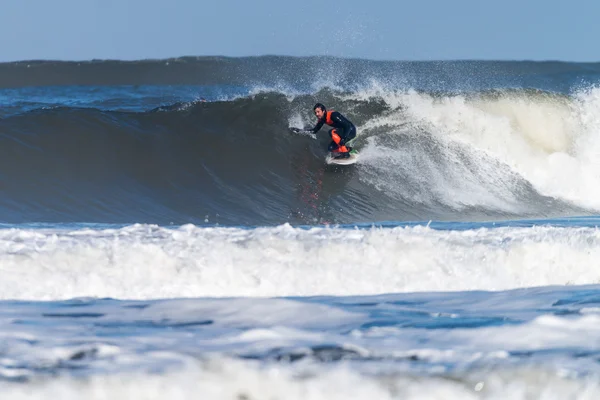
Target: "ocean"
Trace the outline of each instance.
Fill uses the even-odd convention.
[[[7,399],[315,399],[598,399],[600,390],[600,63],[477,61],[410,62],[314,57],[261,56],[244,58],[200,57],[136,61],[25,61],[0,64],[0,395]],[[324,163],[329,139],[325,128],[315,137],[290,133],[289,128],[315,125],[312,106],[318,102],[343,114],[357,125],[358,163],[348,167]]]

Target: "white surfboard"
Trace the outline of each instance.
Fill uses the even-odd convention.
[[[350,165],[356,163],[358,159],[358,154],[356,151],[352,151],[349,157],[347,158],[341,158],[337,159],[333,157],[334,156],[330,153],[328,154],[325,160],[327,164],[346,165]]]

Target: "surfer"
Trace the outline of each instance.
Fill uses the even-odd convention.
[[[352,148],[346,144],[356,137],[356,129],[353,123],[338,112],[333,110],[327,111],[325,106],[318,102],[313,108],[315,115],[319,120],[313,129],[308,129],[290,128],[293,132],[298,133],[302,132],[316,134],[324,124],[334,127],[328,131],[332,140],[327,150],[335,154],[334,159],[349,158]]]

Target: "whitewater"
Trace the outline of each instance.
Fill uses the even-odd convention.
[[[313,57],[299,58],[269,56],[248,58],[194,57],[168,60],[64,62],[36,61],[0,64],[0,393],[8,398],[88,398],[333,399],[337,398],[442,399],[591,399],[599,396],[600,236],[599,225],[600,195],[600,66],[595,64],[537,62],[384,62]],[[317,137],[290,134],[289,128],[315,125],[312,107],[318,101],[342,113],[357,125],[360,162],[350,167],[327,166],[324,161],[329,140],[324,129]]]

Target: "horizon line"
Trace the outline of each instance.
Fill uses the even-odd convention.
[[[374,59],[362,57],[350,57],[330,55],[307,55],[299,56],[295,55],[277,54],[246,55],[240,56],[218,55],[189,55],[175,56],[160,58],[153,57],[125,59],[111,58],[91,58],[87,59],[39,58],[0,61],[0,64],[49,63],[84,63],[107,62],[135,63],[146,62],[178,62],[193,59],[197,61],[209,59],[239,59],[266,58],[284,58],[297,59],[326,58],[343,60],[348,61],[356,61],[384,63],[433,63],[456,62],[520,62],[543,63],[562,63],[595,64],[600,62],[600,61],[580,61],[556,59],[500,59],[488,58],[424,59]]]

